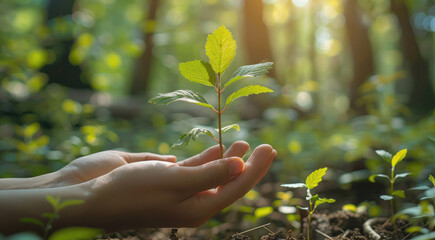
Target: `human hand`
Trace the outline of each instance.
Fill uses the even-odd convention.
[[[109,151],[104,151],[89,155],[76,159],[63,168],[58,171],[58,175],[60,179],[58,186],[67,186],[82,183],[104,175],[112,171],[117,168],[131,163],[143,161],[163,161],[172,163],[176,162],[176,157],[172,155],[161,155],[150,153],[131,153],[111,150]]]
[[[211,148],[196,156],[177,163],[161,161],[144,161],[136,162],[119,167],[113,171],[86,183],[91,187],[90,195],[86,204],[86,218],[82,218],[75,224],[104,228],[108,230],[115,230],[142,227],[193,227],[198,226],[206,221],[215,214],[241,197],[257,184],[267,171],[276,155],[276,151],[269,145],[261,145],[256,148],[245,164],[241,158],[249,149],[249,145],[245,142],[235,142],[225,154],[223,159],[219,159],[219,149],[215,147]]]

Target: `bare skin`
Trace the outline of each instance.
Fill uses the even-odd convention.
[[[212,216],[244,195],[265,175],[276,155],[276,151],[270,145],[259,145],[244,164],[241,158],[249,149],[247,142],[236,142],[225,153],[223,159],[219,159],[219,146],[214,146],[197,155],[178,163],[175,156],[146,153],[135,154],[113,151],[102,152],[77,159],[57,172],[32,179],[33,183],[19,179],[0,179],[0,188],[0,196],[0,232],[7,234],[32,229],[29,224],[20,223],[19,219],[25,217],[40,218],[41,213],[53,211],[45,199],[46,195],[59,196],[62,200],[71,199],[83,199],[85,204],[67,207],[60,212],[61,218],[56,220],[54,229],[70,226],[82,226],[102,228],[109,231],[142,227],[196,227],[207,221]],[[37,180],[44,182],[38,185]]]

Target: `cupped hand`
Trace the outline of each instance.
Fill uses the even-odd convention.
[[[92,186],[91,195],[87,203],[89,214],[87,225],[113,230],[142,227],[193,227],[198,226],[206,221],[215,214],[241,197],[257,184],[260,179],[265,175],[276,155],[276,151],[269,145],[259,145],[244,164],[241,158],[249,149],[249,145],[245,142],[235,142],[226,153],[223,159],[219,159],[219,148],[215,147],[209,149],[198,155],[178,163],[167,161],[140,161],[128,164],[117,168],[110,173],[97,178],[91,182]]]
[[[104,175],[120,167],[131,163],[145,161],[163,161],[172,163],[176,162],[176,157],[171,155],[161,155],[150,153],[130,153],[119,151],[110,150],[96,153],[79,158],[73,161],[63,168],[58,171],[58,175],[60,176],[60,186],[65,186],[77,184],[89,181],[90,180]]]

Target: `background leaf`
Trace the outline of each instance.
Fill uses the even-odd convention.
[[[58,210],[60,199],[59,197],[54,197],[50,195],[48,195],[47,194],[46,199],[55,210]]]
[[[94,239],[96,235],[104,233],[104,230],[95,228],[75,227],[71,227],[67,228],[64,228],[57,231],[52,234],[48,239],[51,240],[72,240],[83,239],[81,240],[90,239]]]
[[[226,101],[226,105],[228,106],[231,102],[240,97],[248,96],[254,94],[258,94],[270,92],[272,92],[274,91],[266,87],[258,85],[251,85],[246,87],[245,87],[233,93],[228,97]]]
[[[213,138],[214,138],[214,136],[212,132],[206,128],[202,127],[197,127],[190,130],[190,131],[180,136],[180,137],[171,147],[171,148],[176,147],[178,147],[186,145],[191,141],[195,141],[200,135],[205,134]]]
[[[435,186],[435,179],[431,174],[428,179],[431,181],[434,186]]]
[[[161,93],[157,96],[149,100],[150,103],[157,104],[166,105],[176,101],[182,101],[196,104],[198,105],[207,107],[213,109],[213,106],[209,104],[203,96],[190,90],[178,90],[173,92],[167,93]]]
[[[398,190],[394,191],[391,195],[393,196],[397,196],[401,198],[405,198],[405,192],[402,190]]]
[[[273,62],[265,62],[267,63],[262,63],[242,66],[234,72],[232,79],[225,84],[225,88],[226,87],[235,82],[244,78],[249,77],[255,77],[260,76],[267,73],[270,68],[272,68]]]
[[[392,156],[392,154],[384,150],[377,150],[375,151],[378,156],[379,156],[384,160],[388,162],[391,162]]]
[[[206,55],[209,57],[211,65],[214,71],[219,74],[223,73],[230,64],[235,56],[236,52],[236,41],[232,37],[231,33],[225,26],[221,26],[210,35],[208,35],[207,41],[205,47],[206,51]]]
[[[312,189],[316,187],[322,180],[322,178],[325,174],[327,170],[327,168],[326,167],[314,171],[307,177],[306,181],[306,185],[308,189]]]
[[[78,205],[83,204],[85,202],[82,200],[77,200],[71,199],[73,200],[66,200],[60,203],[58,210],[60,211],[62,209],[69,206]]]
[[[21,217],[20,222],[27,223],[29,223],[37,225],[44,229],[45,227],[44,228],[44,224],[41,220],[33,218],[22,218]]]
[[[403,178],[409,175],[411,175],[411,173],[400,173],[402,174],[398,174],[394,177],[397,179],[398,178]]]
[[[407,153],[407,149],[403,149],[401,150],[395,154],[393,158],[391,163],[393,168],[394,167],[398,164],[396,163],[398,163],[404,159]]]
[[[179,69],[182,75],[187,79],[193,82],[194,82],[209,86],[214,86],[216,81],[216,77],[211,66],[208,62],[201,61],[199,60],[194,60],[196,61],[192,61],[179,64]]]

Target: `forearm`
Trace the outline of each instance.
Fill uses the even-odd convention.
[[[24,189],[50,188],[63,186],[62,182],[62,178],[60,173],[61,172],[57,171],[55,172],[39,176],[28,178],[4,178],[0,179],[0,190]]]
[[[85,203],[80,205],[69,206],[59,212],[60,218],[55,220],[53,227],[54,229],[69,226],[81,226],[90,225],[86,221],[89,207],[86,203],[89,200],[91,192],[88,184],[79,184],[74,186],[54,188],[32,189],[4,190],[0,190],[0,233],[6,234],[10,234],[23,231],[35,231],[42,234],[42,229],[34,224],[20,222],[21,218],[35,218],[40,220],[45,224],[48,220],[42,217],[42,213],[53,213],[55,209],[46,201],[46,196],[50,195],[54,197],[60,197],[61,201],[68,200],[83,200]]]

